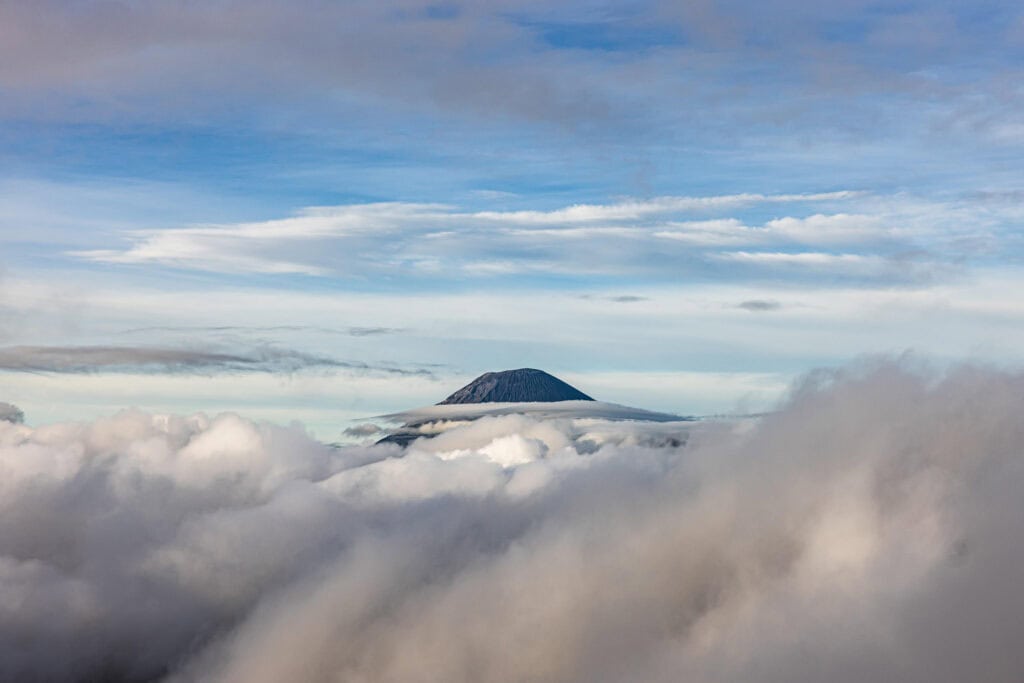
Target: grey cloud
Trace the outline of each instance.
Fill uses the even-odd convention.
[[[762,312],[778,310],[783,307],[780,302],[772,300],[761,300],[749,300],[741,302],[736,307],[753,312]]]
[[[0,677],[6,680],[105,681],[405,681],[680,681],[787,682],[897,680],[913,683],[1017,680],[1024,605],[1018,574],[1024,559],[1020,405],[1024,375],[960,366],[940,375],[904,363],[873,361],[845,369],[815,372],[796,386],[780,410],[742,427],[718,421],[686,426],[540,420],[514,415],[479,419],[399,454],[391,447],[331,448],[310,440],[306,433],[228,415],[179,417],[127,412],[103,420],[31,429],[0,424]],[[690,429],[690,439],[669,438],[666,429]]]
[[[399,328],[376,326],[356,326],[340,328],[304,325],[243,326],[229,325],[219,325],[217,326],[154,326],[125,330],[125,334],[160,332],[181,333],[206,332],[213,333],[258,332],[262,333],[285,332],[310,332],[326,334],[345,335],[359,337],[399,334],[407,332],[407,328]]]
[[[358,437],[365,437],[380,433],[383,429],[379,426],[371,423],[363,423],[345,429],[343,433],[347,436]]]
[[[271,347],[251,349],[236,353],[174,348],[118,346],[15,346],[0,348],[0,370],[18,372],[63,373],[118,372],[198,373],[225,372],[295,372],[311,369],[356,371],[397,375],[414,375],[431,376],[430,371],[419,368],[408,368],[355,361],[340,360],[294,350]]]
[[[359,337],[385,335],[401,333],[407,331],[405,328],[371,327],[352,327],[347,330],[350,335]]]
[[[590,300],[597,299],[618,303],[635,303],[649,300],[649,297],[634,295],[621,295],[601,296],[589,294],[581,295],[581,298]]]
[[[0,402],[0,421],[4,421],[14,423],[21,423],[24,419],[24,413],[16,406],[12,404],[4,402]]]

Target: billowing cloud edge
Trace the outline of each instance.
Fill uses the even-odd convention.
[[[1024,428],[1018,422],[1024,376],[972,365],[935,372],[908,360],[887,360],[813,373],[795,386],[782,409],[759,420],[682,424],[487,416],[400,451],[392,446],[332,448],[312,440],[300,429],[247,421],[235,415],[181,417],[128,412],[93,422],[30,427],[0,421],[0,591],[0,677],[56,680],[325,681],[343,677],[392,682],[418,677],[455,681],[553,680],[858,681],[867,676],[913,681],[1010,680],[1016,675],[1021,608],[1015,568],[1020,566]]]

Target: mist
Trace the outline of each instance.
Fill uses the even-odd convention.
[[[0,420],[0,679],[49,681],[302,682],[697,681],[1018,681],[1024,668],[1024,595],[1018,585],[1024,558],[1024,375],[968,364],[940,371],[902,359],[866,362],[804,376],[777,411],[756,420],[658,423],[504,415],[483,417],[402,449],[390,444],[332,448],[316,441],[300,427],[253,422],[232,414],[173,416],[126,411],[102,420],[37,427]]]

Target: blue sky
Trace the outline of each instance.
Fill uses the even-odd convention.
[[[505,367],[542,366],[606,400],[686,413],[763,409],[800,372],[870,354],[914,352],[940,363],[955,358],[1020,365],[1024,307],[1019,303],[1024,135],[1024,11],[1011,2],[713,2],[474,2],[466,3],[293,1],[221,2],[15,0],[0,4],[0,401],[19,404],[31,423],[92,416],[131,406],[179,412],[231,410],[279,421],[300,420],[323,438],[334,438],[350,419],[437,401],[476,373]]]

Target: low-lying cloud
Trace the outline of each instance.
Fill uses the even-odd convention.
[[[15,405],[5,402],[0,402],[0,421],[4,421],[14,423],[21,423],[24,419],[24,413]]]
[[[514,415],[477,420],[401,451],[396,446],[330,448],[291,428],[247,421],[234,415],[177,417],[128,412],[94,422],[53,425],[36,429],[0,421],[0,680],[210,681],[679,681],[1017,681],[1024,604],[1018,571],[1024,560],[1024,426],[1020,421],[1024,376],[965,366],[940,375],[891,361],[809,375],[777,413],[743,423],[657,424],[535,419]]]
[[[371,372],[393,375],[431,375],[430,371],[420,368],[407,368],[336,359],[289,349],[266,347],[236,352],[227,352],[174,348],[126,346],[13,346],[0,349],[0,371],[82,374],[96,372],[163,373],[276,372],[295,372],[311,369]]]
[[[375,435],[382,432],[382,428],[376,424],[370,423],[364,423],[346,428],[343,433],[345,436],[356,437],[366,437]]]

